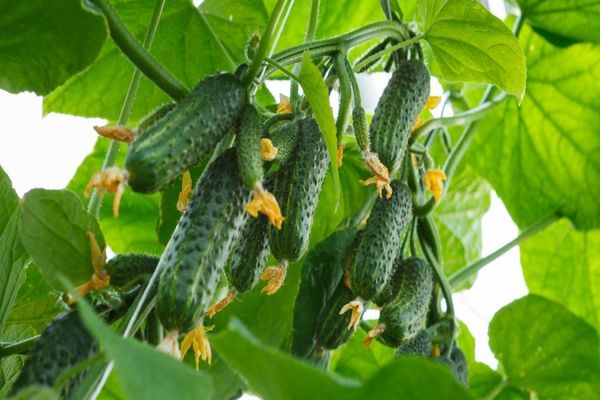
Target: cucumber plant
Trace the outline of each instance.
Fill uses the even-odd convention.
[[[20,200],[3,168],[0,175],[0,398],[236,398],[249,390],[262,398],[484,398],[597,398],[598,388],[597,316],[593,276],[597,275],[599,169],[597,159],[600,113],[598,75],[600,17],[593,5],[577,1],[440,0],[359,2],[326,0],[253,2],[158,0],[119,1],[115,0],[55,1],[32,0],[1,5],[0,88],[13,92],[32,91],[44,97],[44,112],[106,118],[108,124],[88,129],[99,141],[64,191],[31,191]],[[453,294],[471,285],[481,269],[527,238],[533,238],[520,249],[526,284],[533,294],[502,309],[490,324],[489,343],[500,365],[495,371],[480,366]],[[487,257],[480,257],[482,217],[489,205],[491,185],[522,232],[517,237]],[[7,138],[27,134],[7,113]],[[20,189],[18,168],[3,165]],[[497,17],[483,3],[515,15]],[[4,146],[26,157],[33,152],[10,145]],[[101,209],[107,196],[112,196],[113,210]],[[159,351],[197,368],[182,366]],[[175,380],[178,393],[164,391]],[[173,380],[168,368],[183,372]],[[38,159],[29,165],[45,168]]]

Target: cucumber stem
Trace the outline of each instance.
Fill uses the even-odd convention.
[[[110,4],[108,0],[90,0],[104,15],[107,21],[111,38],[127,58],[147,77],[152,81],[167,94],[175,100],[181,99],[189,92],[188,88],[183,84],[149,53],[148,49],[141,45],[139,43],[123,22]],[[164,1],[160,1],[156,3],[164,3]]]
[[[6,342],[0,343],[0,358],[3,358],[7,356],[19,354],[24,354],[30,351],[40,338],[40,334],[17,342],[10,343]]]
[[[135,68],[123,105],[121,109],[118,121],[118,125],[122,126],[126,125],[131,113],[132,108],[135,101],[141,78],[141,73],[139,68]],[[143,47],[144,51],[150,48],[154,39],[155,35],[166,0],[157,0],[155,4],[153,15],[144,40]],[[120,149],[120,141],[111,141],[103,163],[102,170],[113,167]],[[88,206],[88,212],[96,218],[99,218],[100,211],[102,204],[102,199],[99,195],[98,190],[94,188]],[[106,3],[114,15],[114,10]],[[93,0],[100,2],[105,3],[105,0]]]
[[[337,138],[337,144],[341,143],[346,132],[351,112],[352,95],[353,95],[351,79],[346,68],[346,56],[340,52],[336,54],[334,59],[336,72],[339,83],[339,104],[338,117],[336,122]]]
[[[524,229],[517,237],[498,249],[487,256],[483,257],[453,274],[449,279],[451,287],[456,289],[460,287],[471,278],[477,274],[482,268],[498,258],[527,238],[537,233],[559,219],[558,215],[553,215],[537,222]]]
[[[361,70],[365,66],[372,62],[377,60],[386,55],[419,42],[423,38],[422,34],[396,44],[392,46],[386,48],[362,60],[354,66],[354,70],[357,71]],[[396,55],[396,53],[393,54]]]
[[[267,64],[269,64],[281,72],[288,77],[291,81],[297,85],[297,82],[299,82],[299,78],[296,72],[290,72],[290,71],[286,69],[287,68],[276,61],[268,57],[265,57],[264,60]]]

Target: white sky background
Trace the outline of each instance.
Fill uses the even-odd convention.
[[[0,90],[0,163],[12,180],[14,187],[21,196],[30,189],[38,187],[57,189],[65,187],[80,162],[91,151],[96,139],[92,126],[104,123],[99,119],[90,119],[54,114],[42,118],[42,98],[29,93],[14,95]],[[476,339],[476,358],[494,367],[497,363],[488,346],[487,328],[492,317],[498,309],[527,293],[520,266],[518,248],[515,248],[486,267],[480,274],[473,287],[454,296],[458,318],[466,323]],[[493,194],[491,207],[483,220],[483,255],[488,254],[515,237],[518,231],[500,200]],[[380,74],[360,86],[367,108],[373,109],[379,95],[385,86],[387,76]],[[505,14],[500,2],[491,0],[491,10],[502,18]],[[277,82],[270,87],[275,94],[288,92],[288,87]],[[442,94],[439,85],[433,85],[432,94]],[[338,101],[332,97],[332,105]]]

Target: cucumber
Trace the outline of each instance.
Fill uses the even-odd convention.
[[[168,103],[158,107],[141,120],[138,125],[137,130],[141,133],[145,131],[155,124],[176,107],[176,103]]]
[[[29,386],[35,385],[52,387],[60,376],[72,367],[94,356],[98,351],[98,345],[85,328],[77,310],[72,310],[61,314],[50,322],[31,351],[12,389],[13,394]],[[63,389],[62,395],[67,396],[81,381],[85,375],[85,371],[71,379]]]
[[[197,164],[219,141],[233,126],[247,101],[246,91],[242,83],[234,74],[223,73],[205,78],[183,99],[171,110],[142,133],[130,146],[126,158],[126,168],[129,174],[128,183],[135,192],[144,193],[153,193],[163,188],[176,179],[186,170]]]
[[[292,335],[291,351],[294,356],[311,360],[322,358],[316,356],[316,338],[317,322],[315,316],[320,315],[343,275],[342,263],[352,244],[357,231],[353,227],[333,233],[316,245],[307,255],[302,266],[299,291],[295,302]]]
[[[237,169],[232,167],[236,162],[235,149],[229,149],[208,166],[197,185],[188,205],[171,238],[160,261],[161,274],[159,280],[157,298],[157,309],[160,321],[168,332],[188,332],[202,323],[203,317],[212,300],[232,245],[237,236],[244,219],[244,204],[250,199],[250,192],[244,185]]]
[[[460,349],[455,346],[451,351],[449,356],[440,356],[435,358],[434,360],[439,363],[449,368],[457,380],[464,385],[467,385],[468,381],[468,364],[466,358],[464,354]]]
[[[324,348],[331,350],[335,349],[347,341],[355,331],[355,326],[352,326],[352,316],[348,313],[344,313],[340,314],[340,309],[346,304],[354,299],[354,295],[352,291],[348,289],[342,278],[336,288],[318,318],[317,337],[317,343]]]
[[[377,326],[369,333],[368,338],[372,339],[375,335],[379,341],[389,346],[396,347],[415,336],[425,325],[433,288],[433,275],[432,268],[423,260],[414,256],[402,261],[400,268],[400,280],[396,297],[382,309]]]
[[[269,137],[272,143],[277,149],[277,153],[275,159],[282,164],[286,162],[295,149],[300,130],[300,124],[301,120],[297,118],[277,125],[269,130]]]
[[[383,307],[394,299],[398,293],[399,286],[402,280],[402,275],[401,268],[403,259],[401,253],[394,262],[392,268],[393,268],[390,279],[388,281],[385,285],[382,291],[373,298],[373,302],[379,307]]]
[[[413,59],[400,64],[392,76],[377,104],[370,129],[371,150],[378,155],[380,160],[392,173],[399,168],[404,157],[411,131],[417,117],[423,108],[428,98],[430,91],[430,76],[426,66],[422,61]]]
[[[396,357],[407,356],[418,356],[423,357],[430,358],[432,354],[432,340],[430,335],[427,330],[421,330],[417,335],[410,339],[402,343],[397,349],[395,355]]]
[[[119,287],[126,287],[153,273],[159,261],[159,257],[142,254],[128,254],[126,255],[118,255],[109,260],[106,265],[105,268],[110,278],[110,284]]]

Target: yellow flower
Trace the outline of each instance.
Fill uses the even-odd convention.
[[[277,107],[277,114],[280,114],[291,113],[292,111],[291,105],[290,98],[286,96],[281,94],[280,97],[280,101]]]
[[[429,110],[435,109],[440,103],[441,101],[441,96],[429,96],[425,104],[425,108]]]
[[[443,190],[443,183],[447,178],[445,174],[442,170],[438,169],[429,169],[423,178],[424,185],[427,190],[431,191],[436,203],[440,203]]]

